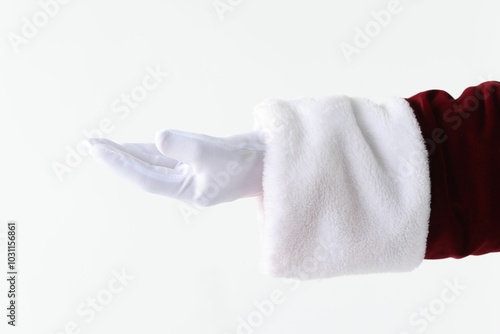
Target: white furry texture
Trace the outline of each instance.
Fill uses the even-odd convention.
[[[268,100],[255,108],[255,128],[266,133],[267,147],[264,159],[263,196],[261,197],[260,228],[262,247],[260,271],[270,276],[306,279],[315,279],[344,275],[410,271],[420,265],[425,254],[430,208],[430,180],[427,153],[421,131],[412,109],[404,98],[392,97],[379,104],[363,98],[335,95],[317,99],[301,98],[290,100]]]

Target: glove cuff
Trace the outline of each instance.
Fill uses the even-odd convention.
[[[430,180],[427,153],[423,137],[412,109],[404,99],[394,96],[379,105],[365,98],[352,98],[341,94],[318,99],[302,98],[291,100],[268,100],[254,108],[255,128],[265,134],[267,147],[264,159],[263,182],[263,196],[259,197],[260,207],[259,212],[261,244],[260,271],[274,277],[314,279],[344,275],[410,271],[417,267],[424,259],[430,212]]]

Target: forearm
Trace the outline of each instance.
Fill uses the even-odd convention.
[[[411,106],[419,123],[428,153],[431,184],[431,212],[429,222],[429,230],[425,259],[436,259],[450,257],[459,258],[471,255],[479,255],[500,250],[500,82],[486,82],[466,89],[456,100],[443,90],[432,90],[419,93],[407,99]]]
[[[380,105],[365,99],[333,96],[328,99],[300,99],[275,103],[264,108],[265,122],[280,124],[275,138],[266,151],[267,168],[264,172],[263,270],[273,276],[292,276],[306,279],[362,273],[406,271],[416,268],[423,259],[456,258],[500,251],[500,82],[489,82],[468,88],[456,100],[443,90],[430,90],[405,99],[386,101]]]

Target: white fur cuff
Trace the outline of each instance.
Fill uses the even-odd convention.
[[[364,98],[352,98],[341,94],[318,99],[302,98],[291,100],[268,100],[255,108],[255,128],[266,132],[267,146],[264,162],[262,209],[260,226],[262,249],[260,268],[263,273],[276,277],[292,277],[302,279],[316,279],[342,275],[409,271],[417,267],[424,259],[430,212],[430,180],[427,153],[419,125],[409,104],[403,98],[393,97],[380,105]]]

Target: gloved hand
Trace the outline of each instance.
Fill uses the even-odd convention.
[[[146,191],[178,199],[192,205],[201,206],[209,206],[224,202],[232,201],[239,198],[257,196],[262,194],[262,176],[265,141],[261,132],[257,131],[226,137],[214,137],[205,135],[174,130],[165,130],[157,133],[155,143],[137,143],[119,144],[103,138],[92,138],[88,140],[90,147],[89,152],[91,156],[107,165],[117,174]]]

